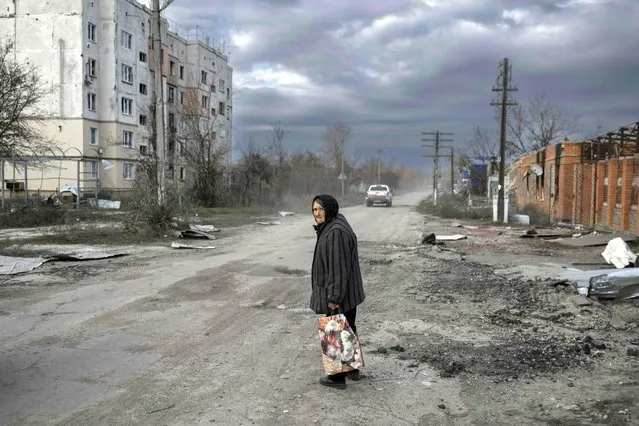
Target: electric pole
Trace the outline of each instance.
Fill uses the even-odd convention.
[[[429,142],[435,142],[435,145],[421,145],[424,147],[431,147],[435,149],[435,155],[425,155],[422,157],[430,158],[434,158],[434,167],[433,190],[433,205],[437,205],[438,186],[439,172],[439,156],[440,158],[439,149],[442,148],[451,148],[451,146],[440,146],[440,142],[452,142],[452,139],[442,139],[441,136],[452,136],[454,133],[449,133],[441,132],[438,130],[434,132],[422,132],[423,135],[429,135],[434,136],[434,140],[433,138],[422,139],[422,141]]]
[[[491,101],[492,106],[501,106],[500,123],[500,159],[499,176],[498,203],[498,222],[505,222],[504,212],[505,172],[506,138],[507,108],[509,106],[517,105],[517,102],[508,101],[508,94],[513,91],[517,91],[517,88],[511,86],[511,66],[507,57],[500,62],[500,74],[497,81],[497,86],[493,86],[492,91],[501,93],[501,101]]]
[[[378,164],[377,179],[377,183],[380,184],[381,184],[381,156],[382,150],[380,149],[379,148],[377,152],[378,156]]]
[[[164,206],[166,201],[166,145],[164,115],[163,79],[162,64],[162,35],[161,12],[171,4],[174,0],[165,0],[161,8],[160,5],[160,0],[153,0],[152,17],[154,33],[153,36],[153,48],[155,56],[154,60],[155,76],[155,124],[156,138],[155,143],[157,172],[158,196],[158,206]]]

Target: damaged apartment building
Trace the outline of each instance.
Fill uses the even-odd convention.
[[[520,210],[531,206],[547,217],[549,222],[561,222],[585,226],[590,228],[599,227],[639,234],[639,122],[616,129],[594,139],[580,142],[563,142],[523,156],[511,168],[511,176],[516,194],[517,206]]]
[[[48,92],[37,106],[38,114],[42,117],[41,132],[45,139],[53,141],[50,151],[40,158],[47,158],[45,167],[29,168],[28,183],[24,175],[25,159],[2,159],[4,178],[3,186],[20,192],[26,182],[30,191],[50,192],[67,185],[75,187],[78,181],[85,192],[102,191],[125,191],[133,186],[136,165],[153,152],[149,138],[154,118],[153,108],[156,70],[154,64],[152,13],[148,5],[134,0],[0,0],[0,39],[14,43],[17,62],[34,66]],[[183,159],[184,147],[188,141],[184,117],[194,103],[200,122],[200,131],[210,135],[226,154],[223,161],[230,162],[232,139],[232,69],[229,63],[228,52],[199,29],[187,31],[163,17],[161,24],[162,56],[162,79],[167,145],[167,167],[169,179],[185,180],[189,175],[188,163]]]

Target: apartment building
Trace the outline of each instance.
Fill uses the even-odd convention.
[[[130,188],[134,181],[136,164],[152,151],[148,138],[150,125],[154,119],[151,107],[154,99],[155,73],[151,13],[147,6],[135,0],[66,0],[32,1],[0,0],[0,38],[15,42],[17,61],[37,66],[45,87],[52,89],[37,106],[38,112],[44,119],[42,134],[54,142],[53,156],[82,157],[80,174],[83,188],[122,189]],[[190,99],[198,99],[203,131],[215,127],[211,134],[228,153],[225,161],[230,162],[232,142],[232,70],[226,54],[199,30],[187,31],[163,18],[162,25],[162,79],[170,178],[186,180],[190,171],[181,157],[180,142],[185,131],[184,120]],[[29,173],[29,190],[51,191],[66,185],[75,186],[77,181],[77,161],[60,161],[56,159],[40,170]],[[14,178],[9,169],[16,170],[5,160],[5,178]]]

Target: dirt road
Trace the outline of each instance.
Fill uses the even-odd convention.
[[[637,332],[636,306],[626,305],[615,320],[608,307],[586,306],[590,314],[571,304],[569,290],[558,289],[513,273],[517,259],[505,251],[498,237],[460,243],[455,254],[418,246],[424,229],[440,230],[442,223],[428,223],[413,208],[422,194],[411,194],[396,198],[393,208],[351,207],[343,211],[358,234],[367,298],[357,315],[365,353],[365,378],[342,391],[330,391],[316,384],[321,372],[315,315],[308,310],[310,261],[315,240],[311,215],[280,218],[280,225],[248,227],[234,236],[216,241],[217,249],[185,253],[158,251],[135,258],[140,264],[114,264],[97,275],[69,281],[21,278],[22,290],[4,294],[0,304],[0,417],[9,424],[172,424],[499,424],[598,423],[632,422],[639,420],[637,360],[623,352]],[[524,246],[514,247],[557,262],[561,253]],[[530,256],[532,266],[540,260]]]

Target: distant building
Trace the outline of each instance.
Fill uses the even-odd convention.
[[[151,151],[147,131],[154,117],[150,107],[153,102],[155,73],[150,9],[135,0],[76,0],[28,1],[0,0],[0,38],[15,42],[17,61],[36,65],[46,87],[53,89],[38,105],[44,119],[43,135],[57,144],[55,155],[82,156],[81,168],[82,187],[124,189],[132,187],[136,162]],[[215,137],[228,151],[226,162],[230,162],[232,147],[232,70],[226,54],[199,30],[187,31],[164,19],[162,25],[162,67],[167,135],[168,157],[173,164],[169,165],[169,178],[185,179],[188,173],[174,140],[183,130],[181,124],[187,93],[195,93],[201,105],[201,119],[204,124],[215,123]],[[76,161],[48,165],[41,175],[29,173],[29,189],[51,191],[66,185],[75,185],[77,172]],[[5,165],[5,178],[12,177],[13,166]]]

